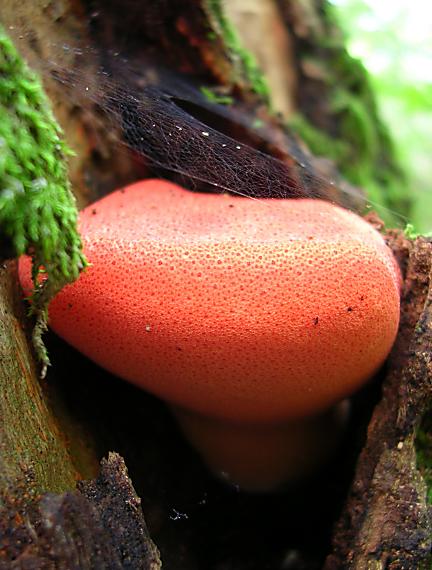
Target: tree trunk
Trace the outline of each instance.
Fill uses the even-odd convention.
[[[103,371],[48,332],[47,342],[53,364],[45,383],[40,383],[27,336],[28,328],[18,290],[15,263],[9,262],[0,269],[0,384],[0,568],[159,568],[160,560],[149,533],[160,549],[164,568],[179,570],[316,569],[425,568],[431,548],[431,511],[426,499],[426,486],[416,463],[416,433],[431,401],[431,361],[432,310],[430,287],[432,241],[422,238],[410,242],[401,232],[388,230],[386,236],[400,262],[404,278],[401,327],[393,352],[374,383],[353,398],[351,419],[345,441],[333,463],[297,487],[276,495],[258,496],[237,492],[212,478],[179,433],[163,404]],[[325,5],[319,1],[268,0],[226,2],[227,16],[219,0],[181,0],[89,2],[2,0],[0,18],[22,54],[42,75],[56,115],[76,155],[70,162],[70,176],[80,207],[130,181],[157,174],[205,192],[216,185],[241,193],[279,197],[318,196],[360,211],[365,202],[361,191],[338,176],[338,168],[348,175],[359,148],[352,122],[352,106],[333,104],[347,99],[362,107],[375,151],[364,149],[362,164],[382,190],[374,199],[391,207],[407,206],[409,199],[385,188],[384,178],[400,176],[385,129],[380,125],[365,71],[345,54],[343,39]],[[232,188],[233,162],[212,150],[213,170],[197,159],[201,148],[181,138],[169,139],[177,116],[192,128],[203,125],[278,160],[271,164],[269,181],[253,168]],[[157,112],[162,114],[160,131],[169,143],[149,144],[138,127]],[[156,97],[137,104],[124,95],[138,93],[142,85],[156,93],[169,91],[176,105]],[[98,463],[113,449],[125,458],[134,488],[120,456],[111,453],[98,474]],[[266,82],[238,38],[254,53],[266,75]],[[321,156],[312,156],[301,137]],[[187,142],[193,151],[181,154]]]

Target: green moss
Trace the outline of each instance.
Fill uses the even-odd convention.
[[[409,214],[411,203],[406,191],[407,178],[399,164],[392,139],[386,126],[380,118],[376,103],[376,97],[368,72],[360,61],[350,56],[345,47],[346,38],[340,33],[335,13],[331,6],[327,6],[325,16],[330,28],[339,31],[322,38],[322,48],[326,51],[327,59],[325,78],[328,86],[330,111],[339,125],[336,139],[344,141],[348,150],[337,164],[344,176],[352,183],[362,186],[375,206],[383,205],[378,210],[388,223],[398,220],[391,212],[397,212],[405,216]]]
[[[234,27],[224,13],[221,0],[207,0],[206,3],[211,20],[217,29],[217,31],[222,37],[231,57],[238,60],[240,69],[240,73],[244,74],[251,86],[251,89],[257,94],[270,106],[270,97],[269,88],[263,75],[257,64],[253,55],[243,47],[236,31]]]
[[[313,153],[332,158],[341,172],[352,184],[360,186],[365,189],[370,200],[388,224],[398,220],[391,212],[409,215],[410,201],[406,193],[407,180],[405,174],[399,165],[392,141],[387,128],[380,119],[375,100],[375,95],[367,72],[361,62],[351,57],[345,49],[345,39],[341,33],[331,7],[327,5],[324,17],[327,27],[322,35],[314,38],[312,44],[306,51],[309,64],[320,71],[319,76],[323,86],[323,96],[326,101],[332,132],[326,132],[315,126],[310,124],[311,119],[304,117],[300,120],[296,117],[291,126],[307,143]]]
[[[417,465],[424,479],[427,486],[427,497],[428,503],[432,505],[432,412],[429,411],[424,417],[421,425],[418,431],[415,442],[417,458]]]
[[[61,139],[61,131],[53,116],[39,80],[29,69],[18,54],[11,41],[0,26],[0,225],[2,236],[11,244],[16,257],[26,253],[31,254],[33,262],[33,280],[35,287],[31,311],[37,315],[37,323],[34,330],[34,343],[38,354],[46,367],[48,358],[41,336],[46,327],[48,302],[65,284],[74,281],[86,265],[80,237],[77,231],[77,209],[69,185],[65,158],[70,152]],[[43,269],[46,275],[46,280],[41,281],[40,274]]]
[[[230,105],[233,103],[233,99],[231,96],[225,95],[220,94],[209,88],[204,86],[203,85],[200,89],[201,92],[206,98],[210,103],[214,103],[224,105]]]
[[[387,223],[393,223],[398,219],[393,216],[393,211],[406,215],[410,207],[406,195],[406,179],[395,158],[391,141],[386,130],[380,122],[374,107],[372,98],[350,90],[342,85],[339,77],[330,79],[329,87],[331,91],[330,110],[339,126],[337,136],[332,136],[314,126],[304,117],[295,117],[289,124],[308,145],[314,154],[325,156],[334,160],[342,174],[353,184],[360,186],[366,190],[369,199]]]
[[[414,225],[410,223],[407,223],[405,227],[404,232],[407,238],[413,240],[421,236],[425,237],[430,238],[432,237],[432,232],[425,233],[421,233],[417,231]]]
[[[302,115],[296,113],[289,122],[290,129],[291,128],[300,135],[302,139],[314,153],[319,156],[324,156],[339,163],[344,161],[349,152],[349,145],[344,141],[333,138],[324,131],[317,128]]]
[[[258,129],[256,130],[263,128],[265,125],[263,120],[258,118],[256,118],[252,120],[252,125],[251,125],[253,129]]]

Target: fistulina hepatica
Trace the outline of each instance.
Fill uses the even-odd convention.
[[[338,424],[334,406],[369,380],[385,361],[399,328],[400,272],[394,257],[381,235],[359,216],[326,201],[307,199],[250,200],[234,196],[193,193],[161,180],[145,180],[111,194],[80,212],[80,228],[91,267],[56,296],[49,308],[50,326],[64,339],[107,370],[164,399],[173,410],[186,435],[212,469],[249,490],[267,490],[310,471],[324,456]],[[29,259],[20,261],[20,279],[26,292],[31,288]]]

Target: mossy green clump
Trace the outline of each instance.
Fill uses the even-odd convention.
[[[252,91],[259,95],[266,104],[270,107],[270,93],[266,80],[253,55],[246,49],[242,45],[235,28],[226,16],[223,9],[223,4],[221,0],[207,0],[205,4],[207,8],[212,21],[220,34],[231,56],[237,58],[242,72],[250,84]],[[213,35],[214,31],[209,33]]]
[[[379,96],[376,84],[362,62],[349,54],[346,48],[347,34],[339,32],[339,36],[335,33],[327,46],[331,54],[332,79],[338,87],[334,92],[331,100],[332,112],[339,117],[340,137],[349,143],[351,149],[341,168],[345,176],[353,182],[365,188],[371,201],[387,223],[397,223],[410,215],[413,202],[409,187],[407,171],[402,165],[390,127],[382,118],[381,110],[378,104]],[[334,7],[327,5],[326,18],[330,25],[340,30],[336,11]]]
[[[320,61],[324,83],[327,87],[328,109],[336,129],[330,134],[311,124],[304,115],[294,117],[290,125],[306,143],[314,154],[323,155],[334,160],[342,174],[352,183],[365,189],[370,202],[388,224],[398,222],[397,214],[404,216],[409,214],[411,203],[407,190],[407,178],[398,162],[393,144],[387,128],[380,119],[375,100],[375,94],[372,88],[367,71],[361,63],[349,55],[342,42],[337,37],[332,39],[323,39],[322,49],[326,54],[324,61]]]
[[[409,193],[406,173],[400,165],[398,156],[387,126],[381,119],[377,104],[377,94],[369,74],[362,62],[350,55],[346,49],[347,39],[341,28],[334,7],[327,3],[321,15],[321,25],[302,44],[303,67],[315,70],[322,108],[326,110],[322,121],[322,114],[317,116],[321,123],[317,124],[316,114],[307,99],[304,108],[299,100],[301,116],[295,116],[289,124],[306,143],[314,154],[332,158],[345,178],[353,184],[364,189],[370,202],[388,224],[398,223],[404,217],[409,215],[412,203]]]
[[[211,103],[222,105],[232,105],[233,101],[233,97],[228,95],[224,95],[219,93],[215,90],[208,87],[202,86],[200,90],[202,94],[210,104]]]
[[[338,87],[333,94],[331,102],[332,112],[340,118],[340,137],[350,146],[350,151],[346,156],[341,167],[345,176],[354,183],[364,187],[367,191],[370,200],[378,206],[383,204],[390,212],[381,212],[388,222],[392,221],[391,210],[408,216],[410,208],[410,199],[407,192],[407,178],[397,159],[394,144],[387,127],[380,118],[376,102],[376,95],[371,85],[368,73],[361,63],[350,56],[344,49],[335,53],[333,68]]]
[[[33,335],[35,347],[45,369],[49,361],[41,336],[46,328],[48,302],[64,285],[75,280],[87,263],[83,254],[81,239],[77,230],[77,209],[67,176],[66,158],[71,152],[61,138],[61,131],[53,116],[39,79],[27,66],[19,55],[10,39],[0,26],[0,231],[2,239],[12,246],[15,255],[30,254],[33,262],[32,276],[35,289],[32,298],[32,313],[38,317]],[[39,276],[45,274],[46,279]]]
[[[417,465],[425,481],[427,488],[427,499],[429,504],[432,505],[432,412],[430,411],[424,415],[421,425],[417,433],[415,444],[416,448],[417,461]]]
[[[342,140],[333,138],[323,130],[316,127],[306,119],[304,115],[298,114],[294,114],[289,122],[289,127],[293,129],[301,138],[313,152],[316,156],[323,156],[337,163],[345,158],[349,151],[349,147],[348,143]]]
[[[432,232],[419,232],[413,224],[409,223],[405,225],[404,232],[404,233],[407,238],[413,240],[421,236],[427,238],[432,238]]]

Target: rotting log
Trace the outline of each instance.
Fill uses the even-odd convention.
[[[137,568],[137,555],[152,570],[160,563],[148,538],[138,501],[120,459],[113,456],[104,464],[98,481],[79,484],[79,492],[71,492],[78,477],[95,473],[96,450],[91,449],[83,464],[70,449],[80,445],[65,427],[61,409],[51,409],[51,395],[41,387],[22,325],[26,321],[17,295],[15,267],[10,264],[1,271],[0,296],[2,345],[0,411],[0,493],[3,506],[0,529],[1,563],[4,568],[53,568],[52,552],[58,568],[93,568]],[[345,508],[333,534],[333,551],[326,560],[326,569],[408,569],[421,567],[430,552],[431,516],[425,495],[425,486],[416,468],[414,439],[416,430],[431,399],[430,341],[431,325],[430,280],[431,242],[420,238],[413,243],[396,234],[390,242],[404,269],[405,277],[400,335],[388,363],[382,399],[374,412]],[[235,107],[266,123],[272,133],[272,143],[259,141],[260,149],[289,163],[290,140],[281,120],[267,112],[264,96],[243,67],[242,58],[227,41],[215,2],[194,1],[144,3],[137,12],[138,2],[108,2],[100,5],[101,22],[93,39],[102,48],[122,47],[119,39],[127,35],[135,45],[134,57],[158,53],[164,65],[172,69],[186,68],[197,80],[212,83],[222,93],[234,96],[233,121],[226,126],[233,139],[239,134],[235,119]],[[69,143],[77,152],[70,174],[81,205],[147,172],[147,165],[139,166],[125,153],[118,153],[118,142],[96,114],[70,97],[65,98],[52,80],[45,80]],[[322,88],[331,89],[319,60],[322,55],[328,68],[333,54],[319,45],[321,3],[278,1],[289,38],[292,94],[290,108],[300,101],[302,112],[331,133],[342,114],[332,115],[327,104],[331,96],[322,97]],[[37,58],[56,59],[59,45],[86,46],[90,39],[85,5],[77,2],[20,2],[19,11],[15,1],[4,0],[0,7],[0,20],[13,27],[18,46],[40,68]],[[165,550],[168,568],[196,570],[197,532],[186,546],[170,537]],[[77,68],[90,77],[100,63],[98,52],[89,50],[84,58],[75,52],[64,53],[66,68]],[[296,549],[285,559],[284,568],[317,568],[319,563]],[[166,519],[168,508],[158,494],[146,498],[155,519]],[[164,461],[157,435],[149,434],[146,444],[155,465]],[[262,560],[244,562],[227,560],[226,567],[235,570],[263,567]],[[152,401],[143,416],[157,415],[155,425],[163,424]],[[241,133],[251,146],[259,146],[255,132]],[[130,529],[132,544],[121,539],[122,527]],[[182,557],[166,551],[173,544],[182,549]],[[100,402],[97,394],[87,407],[99,408]],[[390,161],[389,155],[382,151],[380,165]],[[80,376],[80,363],[71,373]],[[134,392],[127,404],[133,409]],[[269,553],[271,567],[278,567]],[[57,427],[57,418],[67,436]],[[57,535],[51,525],[58,522]]]
[[[112,454],[102,464],[101,473],[95,481],[80,481],[78,491],[74,491],[78,474],[69,454],[66,443],[40,384],[25,329],[23,307],[17,287],[16,263],[4,263],[0,269],[0,559],[0,568],[5,570],[20,569],[92,569],[96,568],[157,570],[160,566],[158,553],[148,534],[138,498],[127,475],[126,466],[118,455]]]
[[[76,472],[67,452],[60,431],[45,399],[44,394],[38,379],[37,370],[23,324],[25,320],[24,309],[17,286],[16,263],[4,263],[0,269],[0,468],[0,504],[4,500],[8,489],[16,485],[22,485],[26,480],[31,481],[31,493],[39,493],[47,491],[62,492],[75,486]]]
[[[334,552],[326,559],[325,570],[350,568],[357,570],[378,569],[415,569],[425,567],[430,558],[432,542],[432,510],[426,499],[426,486],[417,468],[415,437],[424,413],[431,407],[432,390],[432,240],[424,238],[409,241],[400,233],[394,232],[389,234],[389,241],[406,272],[402,292],[401,321],[399,334],[387,364],[387,371],[382,390],[382,399],[376,407],[369,424],[366,443],[359,457],[356,471],[343,513],[336,527],[333,539]]]
[[[80,482],[77,491],[60,494],[48,493],[35,498],[30,502],[25,500],[23,496],[17,497],[15,501],[5,505],[0,522],[0,561],[0,568],[6,570],[28,569],[33,570],[92,570],[96,569],[122,570],[158,570],[161,566],[158,552],[151,540],[143,516],[139,499],[132,486],[123,461],[117,454],[110,454],[107,460],[102,460],[100,473],[96,481]]]

